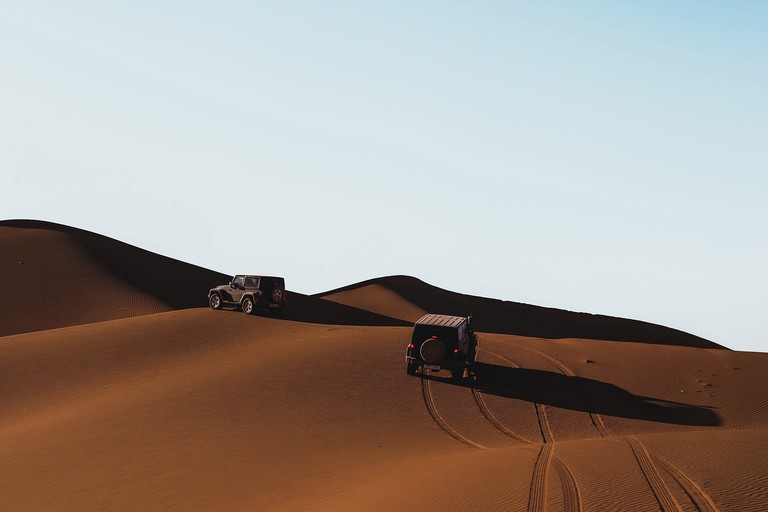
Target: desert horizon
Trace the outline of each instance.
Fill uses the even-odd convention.
[[[768,438],[768,353],[731,351],[724,345],[660,325],[471,296],[435,287],[411,276],[381,277],[312,295],[290,292],[283,312],[249,314],[206,307],[206,291],[232,277],[166,257],[87,231],[47,221],[0,221],[0,281],[6,291],[0,299],[0,381],[0,502],[3,510],[443,510],[597,511],[610,510],[758,511],[768,509],[768,464],[763,456]],[[471,316],[479,337],[475,374],[458,382],[444,371],[406,375],[403,357],[413,323],[425,313]]]

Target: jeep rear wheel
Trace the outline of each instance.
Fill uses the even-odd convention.
[[[242,309],[244,313],[248,314],[252,314],[254,310],[254,306],[253,299],[249,297],[248,297],[243,300],[242,305]]]
[[[221,309],[222,305],[222,301],[220,295],[216,293],[213,293],[209,298],[209,305],[213,310]]]

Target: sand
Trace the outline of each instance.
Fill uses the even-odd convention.
[[[406,376],[403,355],[410,331],[405,322],[436,297],[448,303],[454,294],[427,286],[395,289],[392,279],[419,284],[412,278],[386,278],[348,287],[329,299],[301,296],[290,318],[188,307],[153,293],[152,288],[110,268],[68,231],[54,225],[10,226],[0,223],[0,282],[6,290],[20,282],[41,286],[37,271],[18,276],[19,267],[59,268],[54,290],[65,290],[69,274],[115,289],[113,304],[94,304],[78,291],[71,307],[25,308],[2,302],[0,323],[6,331],[0,341],[0,510],[518,510],[522,511],[695,510],[768,510],[768,354],[736,352],[672,329],[666,343],[629,341],[627,337],[664,333],[666,328],[609,320],[609,324],[641,327],[618,340],[523,335],[506,332],[481,332],[477,379],[457,386],[444,374]],[[507,320],[505,331],[521,323],[540,329],[537,316]],[[100,241],[117,252],[138,250],[103,237]],[[25,248],[23,265],[7,254]],[[503,318],[490,318],[489,325],[504,326]],[[597,323],[588,326],[596,332],[608,332]],[[557,328],[573,327],[568,316]],[[128,253],[126,266],[140,263]],[[178,261],[180,275],[191,267]]]

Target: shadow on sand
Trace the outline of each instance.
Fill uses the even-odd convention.
[[[521,400],[566,409],[626,418],[681,425],[702,426],[717,426],[722,424],[719,416],[709,408],[660,399],[635,395],[615,385],[583,377],[571,376],[540,370],[508,367],[478,362],[476,366],[476,381],[466,380],[459,383],[447,378],[431,375],[423,377],[428,379],[476,389],[490,395]]]

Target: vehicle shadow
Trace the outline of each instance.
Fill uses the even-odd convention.
[[[461,381],[455,381],[447,377],[427,375],[424,378],[469,388],[473,388],[490,395],[521,400],[570,410],[601,414],[618,417],[681,425],[702,426],[717,426],[722,424],[720,417],[710,408],[633,394],[615,385],[592,379],[540,370],[510,367],[478,362],[475,366],[476,379],[465,379]]]

